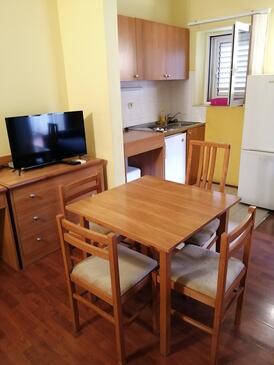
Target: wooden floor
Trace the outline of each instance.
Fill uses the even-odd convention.
[[[83,308],[82,313],[83,320],[91,319],[90,323],[82,329],[81,334],[77,336],[73,334],[60,252],[57,252],[32,265],[24,272],[14,272],[2,263],[0,267],[0,365],[18,365],[33,364],[37,365],[88,364],[116,364],[116,358],[113,328],[111,324]],[[254,235],[252,254],[242,325],[239,333],[234,332],[232,322],[233,311],[227,318],[223,325],[219,364],[235,364],[240,365],[261,364],[274,364],[274,215],[272,215],[259,226]],[[208,364],[210,337],[194,328],[175,319],[172,322],[172,352],[168,358],[164,358],[159,355],[159,339],[150,332],[150,310],[148,309],[141,318],[126,330],[126,345],[129,364],[193,365]],[[198,311],[207,321],[210,317],[210,312],[205,308],[188,302],[187,307]],[[182,298],[175,297],[174,299],[182,306]]]

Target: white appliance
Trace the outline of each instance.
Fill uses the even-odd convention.
[[[181,183],[185,183],[186,165],[186,132],[177,134],[165,137],[165,179],[171,181]]]
[[[245,110],[243,135],[241,157],[238,195],[242,198],[243,203],[251,204],[268,209],[274,210],[274,75],[256,75],[248,77]]]
[[[126,178],[127,182],[129,182],[137,179],[141,177],[141,170],[138,168],[132,166],[128,166],[127,164],[126,169]]]

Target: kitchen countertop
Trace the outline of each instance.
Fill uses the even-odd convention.
[[[166,136],[168,136],[180,133],[183,133],[190,129],[202,126],[203,125],[205,125],[205,122],[198,122],[200,123],[195,122],[195,124],[190,125],[168,130],[169,131],[162,132],[166,138]],[[159,133],[161,132],[157,132],[155,133]]]

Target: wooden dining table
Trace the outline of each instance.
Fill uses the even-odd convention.
[[[194,186],[175,183],[151,176],[145,176],[139,179],[103,192],[97,195],[83,199],[68,205],[66,209],[71,212],[85,216],[89,220],[104,226],[121,235],[125,236],[146,246],[158,251],[159,255],[160,299],[160,351],[162,355],[166,355],[170,352],[171,314],[171,258],[178,244],[186,240],[208,223],[218,216],[221,222],[217,233],[218,237],[227,230],[228,217],[229,209],[239,201],[238,196],[212,191],[206,191]],[[217,250],[221,241],[217,239]]]

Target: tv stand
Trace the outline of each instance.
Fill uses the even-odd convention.
[[[102,190],[104,190],[104,176],[105,160],[88,158],[85,164],[78,164],[74,166],[66,164],[60,163],[22,171],[21,175],[14,174],[10,168],[4,168],[0,170],[0,185],[5,186],[4,193],[9,203],[9,212],[13,226],[13,233],[15,240],[15,247],[17,247],[17,254],[23,268],[36,261],[40,258],[58,249],[60,246],[56,222],[56,215],[62,212],[59,199],[59,186],[65,184],[90,176],[96,173],[100,173],[102,184]]]

